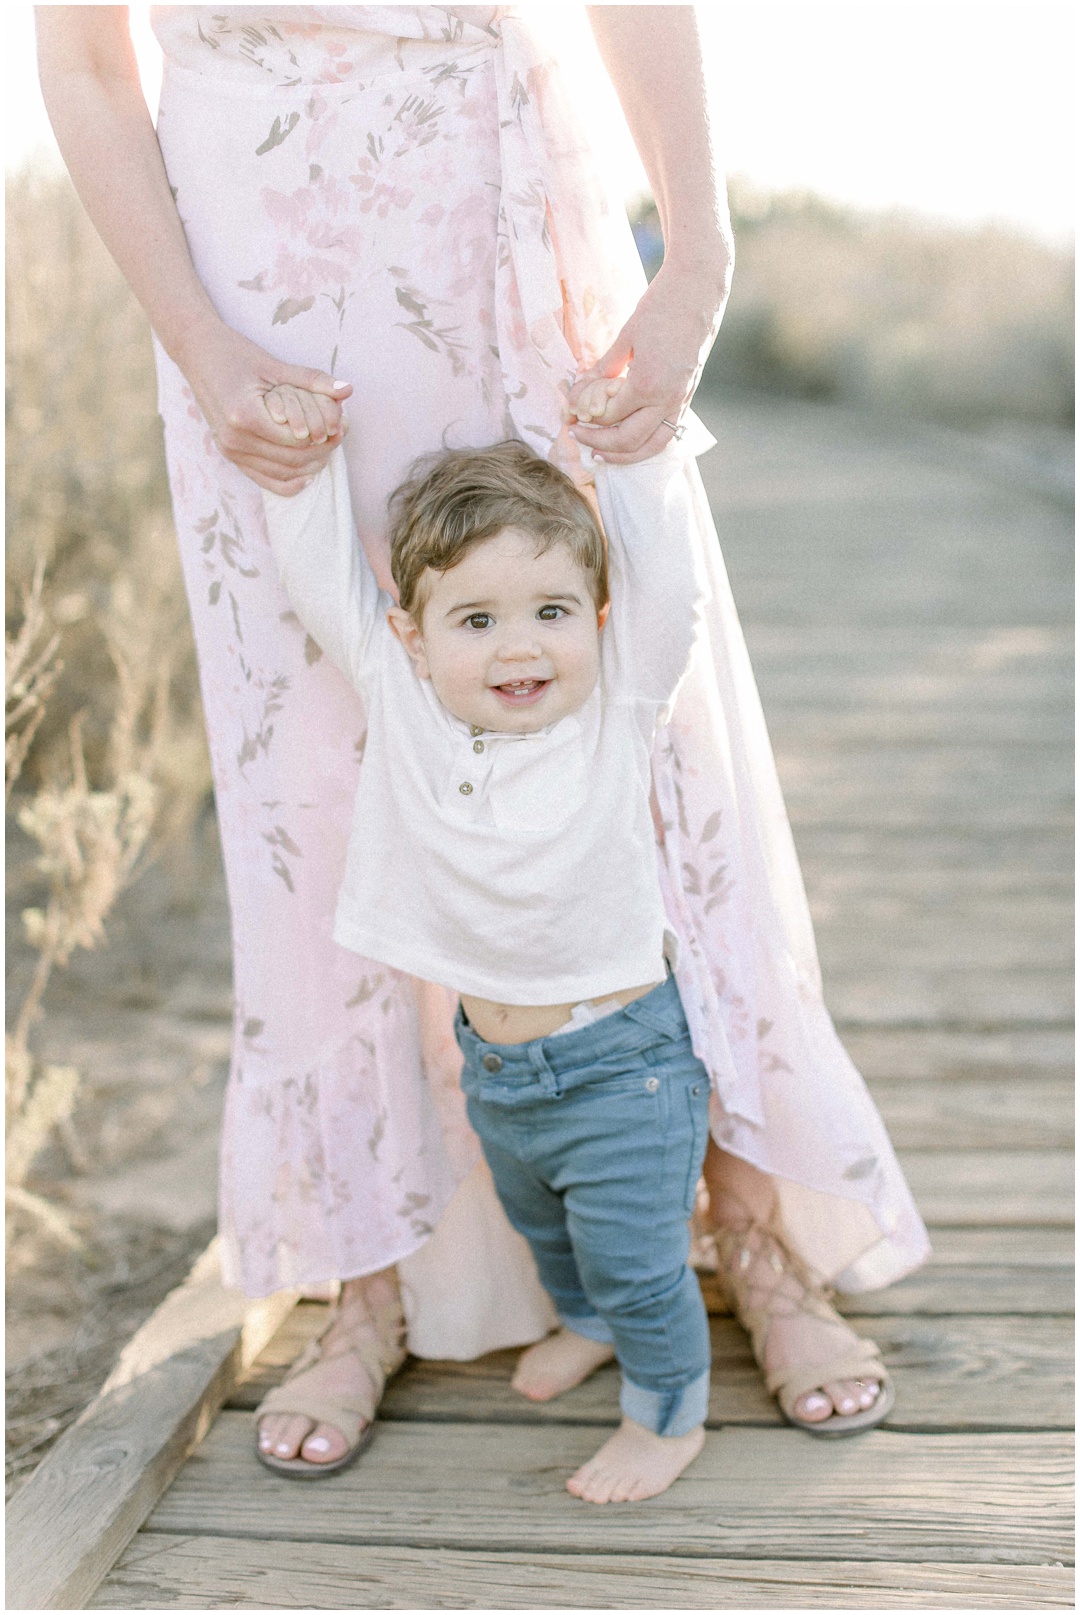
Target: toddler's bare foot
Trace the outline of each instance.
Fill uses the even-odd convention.
[[[564,1327],[526,1350],[519,1360],[511,1383],[513,1388],[531,1400],[541,1402],[549,1400],[569,1390],[583,1381],[598,1368],[614,1358],[614,1347],[581,1336]]]
[[[619,1429],[566,1483],[568,1492],[584,1500],[599,1503],[642,1500],[664,1492],[700,1453],[705,1439],[704,1426],[699,1426],[684,1436],[672,1437],[660,1436],[625,1417]]]

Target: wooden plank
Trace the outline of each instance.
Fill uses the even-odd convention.
[[[8,1511],[7,1607],[18,1609],[80,1609],[159,1498],[189,1451],[201,1438],[243,1367],[257,1357],[296,1298],[287,1293],[256,1303],[221,1285],[218,1246],[216,1240],[195,1264],[185,1283],[172,1292],[129,1342],[101,1392],[63,1436],[14,1499]]]
[[[1040,1267],[983,1265],[968,1267],[942,1266],[934,1263],[884,1290],[839,1299],[839,1311],[865,1318],[904,1315],[943,1316],[984,1315],[1072,1316],[1075,1295],[1073,1271],[1070,1266]],[[932,1235],[936,1246],[939,1235],[936,1229]]]
[[[176,1537],[144,1531],[134,1540],[88,1607],[92,1609],[586,1609],[1035,1609],[1072,1607],[1073,1573],[1067,1567],[960,1564],[903,1564],[729,1559],[644,1555],[472,1552],[299,1542],[255,1541],[220,1536]]]
[[[1072,1326],[1069,1318],[876,1316],[861,1312],[851,1318],[857,1331],[879,1341],[887,1365],[895,1370],[898,1398],[889,1427],[920,1429],[1067,1429],[1071,1427]],[[510,1378],[519,1352],[509,1349],[463,1363],[412,1360],[388,1388],[379,1413],[384,1420],[610,1425],[618,1422],[618,1371],[610,1365],[552,1403],[532,1404],[511,1389]],[[713,1358],[709,1425],[779,1425],[782,1418],[753,1360],[744,1333],[731,1318],[712,1317]],[[280,1382],[286,1364],[304,1344],[299,1327],[265,1354],[233,1392],[229,1405],[232,1409],[254,1408],[270,1386]],[[319,1328],[320,1315],[301,1315],[309,1336]]]
[[[925,970],[1072,970],[1072,894],[950,894],[939,889],[932,895],[919,889],[913,879],[908,890],[898,893],[875,888],[869,875],[868,890],[851,890],[827,877],[811,887],[811,906],[816,926],[822,934],[822,958],[827,972],[874,973],[918,965]],[[927,872],[926,884],[930,885],[936,872]]]
[[[880,1027],[944,1023],[1039,1025],[1049,1023],[1068,1024],[1073,1008],[1072,976],[1066,971],[1014,968],[1007,970],[959,969],[924,969],[914,963],[888,971],[829,971],[826,945],[822,950],[826,1001],[836,1021],[846,1029],[861,1025]]]
[[[935,1267],[996,1266],[1001,1263],[1046,1268],[1072,1268],[1074,1257],[1074,1236],[1071,1229],[1063,1227],[975,1228],[933,1228],[933,1263]]]
[[[669,1492],[632,1508],[599,1510],[568,1496],[564,1479],[597,1448],[597,1431],[578,1427],[396,1422],[383,1424],[363,1463],[308,1488],[259,1470],[251,1446],[251,1420],[244,1414],[224,1412],[149,1520],[153,1531],[392,1546],[486,1549],[494,1539],[504,1551],[653,1554],[1030,1564],[1067,1560],[1071,1550],[1071,1443],[1059,1434],[909,1435],[878,1431],[844,1444],[816,1442],[796,1430],[725,1430],[710,1433],[700,1458]]]
[[[865,1318],[900,1316],[1073,1316],[1075,1293],[1072,1265],[1040,1266],[981,1264],[963,1267],[932,1262],[914,1274],[879,1291],[835,1298],[840,1313]],[[709,1314],[725,1316],[729,1310],[714,1274],[702,1271],[699,1275]]]
[[[1073,1214],[1073,1165],[1071,1152],[1050,1150],[969,1151],[904,1151],[900,1152],[901,1162],[920,1211],[928,1223],[945,1225],[1044,1224],[1071,1224]]]
[[[1074,1086],[1063,1078],[999,1078],[912,1082],[904,1078],[871,1080],[869,1087],[894,1144],[897,1148],[1006,1149],[1070,1148],[1074,1137]]]
[[[998,1026],[982,1027],[845,1027],[842,1038],[854,1062],[869,1081],[905,1079],[910,1081],[983,1080],[991,1078],[1072,1080],[1075,1041],[1070,1027],[1019,1028]]]
[[[776,746],[776,762],[792,824],[855,824],[890,828],[953,827],[970,831],[1067,826],[1071,823],[1071,765],[1062,746],[1012,746],[1005,753],[993,746],[910,746],[902,748],[871,746],[834,753]]]

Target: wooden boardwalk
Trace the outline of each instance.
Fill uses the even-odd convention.
[[[562,1482],[617,1418],[617,1374],[609,1368],[555,1404],[534,1408],[509,1391],[512,1352],[468,1364],[410,1363],[387,1392],[376,1443],[355,1469],[303,1486],[261,1471],[253,1455],[250,1410],[325,1315],[311,1302],[292,1310],[96,1592],[92,1608],[1070,1608],[1071,1129],[1068,883],[1068,507],[1038,466],[919,428],[901,432],[819,405],[738,402],[701,408],[722,446],[702,462],[769,717],[819,934],[830,1007],[889,1124],[935,1242],[934,1262],[910,1279],[847,1309],[880,1342],[897,1381],[897,1405],[885,1428],[846,1443],[820,1443],[784,1426],[761,1385],[740,1332],[715,1301],[711,1430],[703,1456],[665,1497],[599,1510],[569,1498]]]

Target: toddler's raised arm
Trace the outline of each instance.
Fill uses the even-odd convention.
[[[379,587],[355,529],[343,453],[338,447],[310,485],[290,498],[262,491],[270,540],[284,588],[300,620],[315,641],[357,687],[363,684],[365,662],[372,631],[390,603]]]
[[[707,591],[700,559],[699,521],[695,506],[701,490],[686,473],[686,461],[707,450],[715,441],[695,417],[687,416],[687,437],[649,460],[627,465],[596,465],[596,488],[608,542],[611,614],[604,632],[603,653],[616,684],[658,707],[669,706],[687,669]]]

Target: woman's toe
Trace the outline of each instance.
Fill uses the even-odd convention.
[[[853,1381],[827,1382],[822,1388],[824,1392],[829,1398],[837,1414],[844,1417],[856,1414],[862,1409],[862,1401],[863,1387]]]
[[[345,1437],[335,1427],[325,1424],[318,1424],[300,1447],[300,1456],[306,1461],[316,1463],[329,1463],[335,1461],[344,1455],[348,1447]]]
[[[828,1395],[819,1389],[811,1391],[796,1401],[794,1410],[797,1417],[813,1423],[821,1422],[831,1416],[834,1410],[833,1404]]]
[[[296,1457],[307,1434],[313,1427],[313,1421],[305,1417],[285,1414],[268,1416],[259,1423],[259,1449],[278,1458],[291,1459]]]

